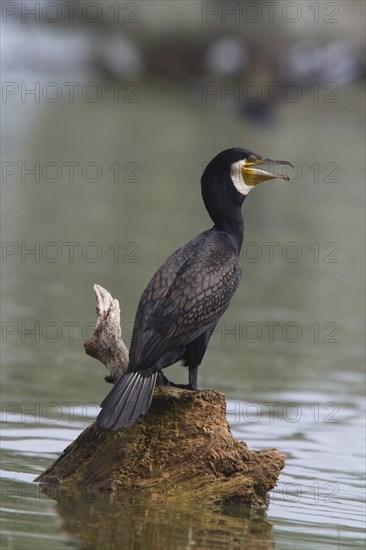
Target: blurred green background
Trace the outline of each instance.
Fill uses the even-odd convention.
[[[365,130],[364,123],[364,3],[359,1],[315,2],[177,2],[2,2],[2,337],[3,361],[4,479],[14,483],[14,495],[5,494],[5,547],[28,548],[24,533],[32,533],[32,547],[71,544],[65,533],[57,533],[54,510],[45,521],[44,504],[19,497],[19,483],[26,483],[43,470],[91,419],[85,412],[87,403],[99,404],[109,389],[103,382],[103,368],[83,354],[83,340],[91,333],[95,320],[92,284],[102,284],[121,302],[123,337],[128,344],[139,297],[151,276],[172,251],[212,224],[201,201],[199,181],[205,165],[222,149],[239,145],[272,158],[290,159],[297,165],[291,183],[271,181],[260,186],[244,201],[245,241],[241,259],[244,282],[214,335],[199,373],[199,385],[225,392],[233,431],[253,448],[275,446],[289,455],[282,486],[300,486],[302,498],[293,501],[280,498],[268,510],[273,530],[263,520],[252,547],[307,548],[359,547],[361,523],[358,514],[361,500],[363,395]],[[227,524],[225,544],[212,533],[205,543],[191,515],[174,517],[181,530],[174,547],[187,548],[189,531],[200,547],[232,548],[238,525]],[[262,412],[260,424],[230,416],[237,404],[257,403]],[[301,414],[296,424],[285,417],[282,407],[294,402]],[[280,403],[273,425],[265,413],[265,402]],[[339,503],[326,500],[329,482],[338,486]],[[172,379],[185,381],[186,372],[178,366],[170,368]],[[311,488],[317,482],[324,498],[315,502]],[[124,548],[134,548],[133,521],[130,534]],[[74,403],[78,422],[70,422],[70,402]],[[138,538],[141,547],[164,548],[157,540],[149,546]],[[334,404],[336,424],[326,422]],[[39,522],[27,518],[26,513],[40,514]],[[128,509],[139,518],[142,510]],[[94,404],[88,414],[97,415]]]

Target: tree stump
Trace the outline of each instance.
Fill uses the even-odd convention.
[[[87,428],[36,481],[65,489],[85,488],[116,493],[134,490],[153,498],[164,498],[177,502],[202,500],[215,503],[236,502],[255,507],[268,506],[268,493],[275,485],[280,472],[285,463],[284,455],[275,449],[250,451],[245,443],[237,441],[232,435],[226,417],[226,405],[224,395],[212,390],[191,391],[170,387],[156,387],[150,410],[139,423],[117,432],[101,429],[94,424]],[[99,286],[95,285],[98,318],[95,331],[91,339],[84,344],[86,352],[104,363],[110,373],[106,380],[115,382],[128,365],[128,351],[121,338],[119,304],[110,294]]]

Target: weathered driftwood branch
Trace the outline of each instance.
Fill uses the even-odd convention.
[[[109,371],[109,375],[105,377],[106,381],[114,383],[128,366],[129,356],[128,350],[121,337],[120,318],[120,308],[118,300],[112,298],[111,294],[99,285],[95,284],[93,288],[96,296],[97,302],[96,313],[97,311],[97,321],[94,333],[91,338],[84,343],[85,352],[89,355],[97,359],[104,364]]]
[[[88,488],[107,490],[116,493],[122,490],[137,489],[152,497],[165,497],[174,501],[185,501],[201,499],[211,502],[233,501],[253,506],[263,506],[268,504],[268,493],[275,485],[279,474],[284,465],[284,455],[276,450],[250,451],[245,443],[239,442],[232,436],[226,417],[226,404],[223,394],[209,390],[195,392],[169,387],[156,388],[150,412],[137,424],[116,433],[100,429],[94,424],[88,428],[66,449],[58,460],[36,479],[41,482],[64,488]],[[121,338],[119,303],[102,287],[95,285],[98,318],[94,334],[85,345],[86,353],[102,361],[110,372],[108,380],[115,381],[128,365],[128,351]]]

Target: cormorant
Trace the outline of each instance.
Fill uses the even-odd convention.
[[[266,180],[278,178],[288,180],[287,176],[261,169],[258,165],[292,165],[287,161],[272,161],[243,148],[231,148],[219,153],[205,168],[201,181],[202,196],[206,208],[215,226],[202,233],[173,253],[154,275],[140,298],[133,330],[128,367],[101,404],[102,409],[97,419],[97,426],[113,430],[117,430],[134,424],[149,410],[157,377],[165,383],[170,383],[160,371],[180,360],[189,368],[189,384],[185,388],[197,390],[197,372],[216,324],[227,308],[240,282],[239,254],[242,246],[244,225],[241,208],[245,198],[255,185]]]

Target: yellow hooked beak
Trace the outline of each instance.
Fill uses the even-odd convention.
[[[291,179],[286,175],[276,173],[270,168],[276,165],[282,165],[294,167],[292,163],[288,161],[273,160],[253,154],[246,158],[241,169],[243,178],[246,185],[254,186],[264,181],[272,179],[281,179],[289,181]],[[267,171],[256,167],[259,165],[269,165],[269,170]]]

